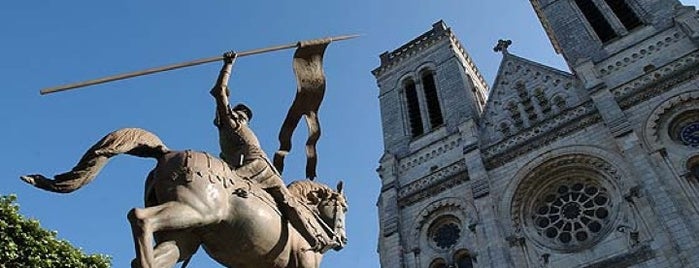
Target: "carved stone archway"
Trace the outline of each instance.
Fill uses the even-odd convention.
[[[663,102],[655,108],[646,121],[643,131],[644,141],[647,147],[652,151],[656,151],[666,146],[672,140],[677,140],[677,138],[673,138],[669,130],[673,128],[672,124],[676,119],[684,114],[691,113],[699,113],[699,91],[690,91],[672,97]]]
[[[525,238],[537,246],[560,252],[569,252],[581,250],[592,246],[597,243],[613,230],[619,214],[624,186],[623,178],[631,176],[625,172],[625,166],[620,156],[597,147],[587,146],[572,146],[561,148],[542,154],[519,170],[503,195],[500,213],[512,223],[505,227],[507,233],[515,238]]]
[[[458,226],[459,230],[462,234],[466,234],[478,221],[478,213],[473,205],[460,198],[449,197],[440,199],[433,202],[428,205],[419,212],[411,226],[410,232],[410,245],[419,245],[424,244],[423,238],[427,238],[429,231],[430,227],[435,227],[441,221],[448,225],[451,222],[458,222]],[[447,219],[452,216],[454,219]]]

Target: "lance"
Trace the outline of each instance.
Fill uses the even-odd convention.
[[[187,67],[223,60],[223,55],[205,58],[179,63],[137,71],[110,76],[95,79],[91,80],[41,89],[40,94],[42,95],[79,88],[99,84],[136,77],[161,72]],[[238,52],[236,53],[237,57],[241,57],[275,51],[293,48],[298,46],[301,42],[310,42],[323,40],[338,41],[354,38],[360,35],[344,35],[327,38],[310,40],[287,44]]]

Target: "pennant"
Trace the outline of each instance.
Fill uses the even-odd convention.
[[[313,180],[316,176],[316,168],[317,160],[316,145],[321,133],[318,115],[318,111],[324,96],[326,83],[322,66],[324,51],[331,40],[330,38],[317,40],[299,42],[298,47],[294,55],[293,62],[293,67],[297,82],[297,91],[293,102],[282,125],[279,135],[279,139],[280,145],[279,150],[275,153],[273,163],[276,169],[281,173],[284,167],[284,158],[290,151],[292,146],[291,142],[293,133],[297,126],[302,116],[304,116],[308,127],[308,138],[306,142],[306,154],[307,158],[306,169],[306,178]]]

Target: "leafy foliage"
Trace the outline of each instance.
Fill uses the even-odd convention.
[[[17,198],[13,195],[0,196],[0,268],[23,267],[67,268],[80,267],[110,267],[110,260],[108,256],[99,254],[87,255],[64,240],[56,239],[56,231],[49,231],[42,228],[37,220],[27,219],[19,214],[19,207],[15,202]]]

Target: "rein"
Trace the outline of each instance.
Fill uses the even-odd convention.
[[[340,218],[341,208],[340,202],[338,198],[334,198],[333,207],[333,215],[332,222],[333,226],[331,227],[326,224],[322,219],[320,220],[321,224],[325,230],[330,236],[331,241],[341,242],[338,240],[340,239],[337,234],[338,232],[339,225],[338,220]],[[321,216],[315,215],[313,216],[316,216],[319,220]]]

